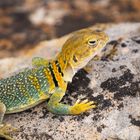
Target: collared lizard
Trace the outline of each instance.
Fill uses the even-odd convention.
[[[71,82],[74,75],[77,71],[85,66],[97,53],[101,51],[106,44],[109,38],[105,32],[94,31],[90,29],[85,29],[78,31],[73,33],[73,34],[64,44],[61,51],[58,55],[54,60],[47,60],[43,58],[39,57],[35,57],[32,61],[33,67],[8,78],[0,80],[0,126],[1,124],[0,132],[0,136],[4,137],[8,139],[13,139],[7,135],[7,128],[10,126],[2,124],[3,118],[5,114],[9,114],[23,111],[32,107],[44,101],[49,98],[49,102],[46,105],[48,110],[53,113],[58,114],[76,115],[84,112],[88,110],[96,107],[93,101],[84,100],[84,101],[77,100],[75,104],[71,106],[66,104],[60,103],[61,100],[65,94],[68,82]]]

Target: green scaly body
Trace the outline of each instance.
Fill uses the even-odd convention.
[[[39,67],[41,68],[32,69],[24,72],[24,71],[16,75],[6,79],[1,80],[0,83],[0,102],[4,102],[5,105],[7,110],[6,109],[6,113],[18,112],[26,109],[40,101],[46,99],[48,94],[49,88],[50,84],[49,86],[48,80],[49,76],[46,76],[44,71],[47,70],[49,71],[50,70],[46,68],[48,67]]]

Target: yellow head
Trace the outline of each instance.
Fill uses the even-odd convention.
[[[108,35],[103,32],[94,31],[90,29],[84,29],[74,33],[65,43],[62,49],[61,55],[63,55],[63,57],[67,62],[72,69],[75,70],[81,69],[83,67],[99,52],[102,50],[102,49],[106,44],[109,39]]]

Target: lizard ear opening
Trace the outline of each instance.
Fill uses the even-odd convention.
[[[75,55],[73,55],[73,60],[75,63],[78,62],[78,61]]]

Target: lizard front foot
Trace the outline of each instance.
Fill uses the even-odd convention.
[[[0,138],[3,138],[7,140],[15,140],[9,136],[11,132],[17,131],[17,129],[13,127],[9,124],[1,124],[0,127]]]
[[[90,109],[95,108],[96,108],[96,106],[93,101],[88,101],[87,99],[85,100],[80,102],[80,100],[77,100],[75,104],[74,105],[70,107],[70,111],[72,115],[78,114],[77,115],[82,113]]]

